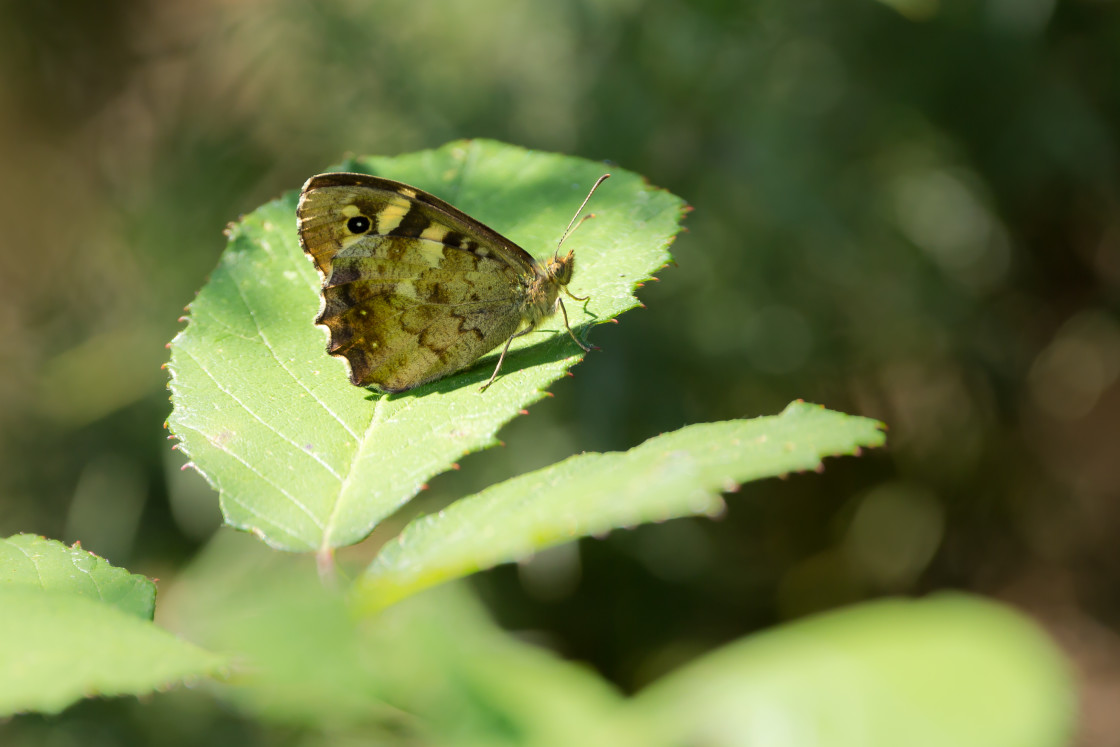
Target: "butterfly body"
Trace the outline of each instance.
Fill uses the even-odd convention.
[[[323,281],[320,311],[314,321],[330,331],[328,353],[348,360],[351,383],[398,393],[466,368],[484,354],[530,330],[561,307],[560,292],[565,292],[574,270],[574,253],[554,257],[543,265],[522,248],[466,214],[430,194],[398,182],[362,174],[330,173],[311,177],[303,187],[297,211],[300,243],[317,267]]]

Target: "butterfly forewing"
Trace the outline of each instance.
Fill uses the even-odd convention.
[[[495,231],[431,194],[398,182],[357,173],[328,173],[312,177],[304,185],[298,210],[301,240],[305,249],[312,257],[318,269],[325,275],[333,256],[354,235],[346,229],[349,218],[363,216],[371,221],[369,235],[385,235],[403,238],[422,238],[445,246],[456,247],[485,258],[494,257],[523,273],[541,273],[541,267],[531,255]]]

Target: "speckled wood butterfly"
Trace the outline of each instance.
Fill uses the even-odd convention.
[[[374,385],[387,392],[404,391],[468,367],[481,356],[505,342],[495,369],[482,391],[495,381],[512,340],[529,332],[560,309],[571,337],[584,351],[590,350],[571,330],[560,293],[581,301],[567,290],[574,270],[574,251],[561,256],[560,247],[577,225],[576,219],[606,174],[596,182],[566,229],[554,255],[543,265],[518,245],[435,196],[397,181],[356,173],[325,173],[310,178],[303,187],[297,209],[299,241],[322,276],[321,307],[315,322],[329,329],[328,353],[347,360],[353,385]]]

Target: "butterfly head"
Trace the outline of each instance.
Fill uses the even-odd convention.
[[[567,286],[571,281],[574,269],[574,250],[562,256],[558,254],[548,261],[546,268],[546,272],[549,278],[556,284],[561,287]]]

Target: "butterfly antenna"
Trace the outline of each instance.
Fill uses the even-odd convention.
[[[556,256],[559,256],[559,249],[567,238],[585,221],[594,215],[590,215],[584,216],[577,225],[576,220],[601,183],[612,175],[608,173],[601,176],[592,187],[570,222],[557,246]]]

